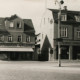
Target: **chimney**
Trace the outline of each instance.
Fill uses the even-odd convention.
[[[64,10],[67,10],[67,6],[64,6]]]

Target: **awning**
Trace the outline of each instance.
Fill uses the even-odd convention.
[[[7,51],[15,52],[13,51],[18,52],[33,52],[33,49],[31,48],[0,48],[0,51],[6,51],[9,52]]]

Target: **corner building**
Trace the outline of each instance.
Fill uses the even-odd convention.
[[[6,55],[8,60],[36,60],[35,53],[34,54],[35,46],[35,32],[33,24],[31,19],[22,19],[16,15],[12,15],[11,17],[1,18],[0,19],[0,54],[4,54]]]
[[[60,38],[63,40],[60,42],[61,52],[61,59],[65,59],[72,60],[80,59],[80,11],[75,11],[67,10],[67,9],[66,5],[62,11],[61,9],[61,18],[60,33]],[[47,54],[47,60],[53,60],[58,59],[58,40],[57,42],[58,36],[58,16],[59,10],[55,9],[47,9],[45,14],[42,20],[42,24],[41,28],[42,28],[41,34],[42,38],[41,36],[41,41],[40,46],[41,54],[42,56],[44,52],[46,56]],[[47,35],[48,42],[45,42],[45,41],[44,37],[45,39]],[[53,53],[50,54],[50,50],[53,49]],[[43,45],[44,43],[48,45],[45,46]],[[46,46],[47,48],[47,49],[45,48]],[[48,44],[49,42],[49,46]]]

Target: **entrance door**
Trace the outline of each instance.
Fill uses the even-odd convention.
[[[69,57],[69,53],[68,55],[69,49],[69,47],[67,46],[63,46],[61,49],[61,59],[68,59]]]
[[[74,46],[73,49],[73,59],[80,59],[80,46]]]

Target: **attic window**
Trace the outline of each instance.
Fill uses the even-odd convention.
[[[13,28],[14,27],[14,23],[12,22],[10,22],[10,27]]]
[[[80,22],[80,16],[77,16],[76,14],[75,18],[77,22]]]
[[[17,22],[17,28],[21,28],[21,22]]]
[[[66,21],[67,19],[67,15],[66,14],[62,14],[61,17],[61,21]]]

